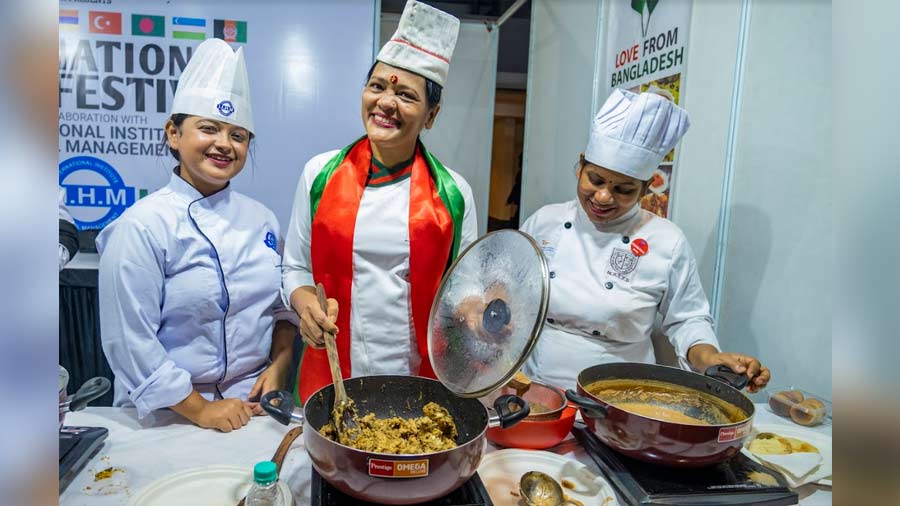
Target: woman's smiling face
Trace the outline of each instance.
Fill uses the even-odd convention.
[[[430,108],[427,102],[425,78],[410,72],[379,62],[374,67],[362,95],[362,118],[369,140],[383,149],[412,148],[422,129],[431,128],[440,106]]]
[[[578,171],[577,196],[582,208],[588,217],[593,223],[602,224],[616,219],[622,216],[637,204],[646,191],[650,182],[645,182],[588,162],[582,157]]]
[[[170,147],[178,152],[180,160],[181,176],[204,195],[209,195],[225,187],[230,180],[239,174],[245,164],[251,136],[249,131],[241,127],[197,116],[187,116],[179,128],[170,119],[165,128]]]

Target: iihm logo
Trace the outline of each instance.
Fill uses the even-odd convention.
[[[103,160],[89,156],[76,156],[61,162],[59,168],[59,184],[66,192],[66,205],[73,217],[77,228],[81,230],[103,228],[114,220],[136,201],[138,190],[134,187],[126,186],[118,172],[108,163]],[[139,190],[140,197],[146,196],[147,190]]]
[[[641,18],[642,37],[646,37],[649,29],[650,16],[659,2],[661,0],[631,0],[631,8],[640,14]]]

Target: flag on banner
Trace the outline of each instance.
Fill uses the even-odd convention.
[[[173,17],[172,22],[173,28],[172,37],[178,39],[183,39],[204,40],[206,37],[206,20],[201,18]]]
[[[131,19],[132,31],[132,35],[145,36],[164,37],[165,33],[164,20],[164,16],[135,14],[132,14]]]
[[[90,11],[89,14],[90,33],[106,34],[121,35],[121,13],[116,12]]]
[[[228,42],[232,42],[247,43],[247,25],[246,21],[225,20],[218,20],[214,20],[214,37],[222,39]]]
[[[67,29],[77,29],[79,24],[79,15],[78,10],[72,9],[61,9],[59,12],[59,27]]]

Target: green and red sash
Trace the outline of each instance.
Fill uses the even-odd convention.
[[[371,146],[367,138],[363,137],[345,148],[327,163],[313,182],[310,192],[311,220],[311,254],[312,272],[316,283],[322,283],[328,296],[337,300],[340,308],[336,324],[341,331],[336,340],[343,378],[351,377],[351,327],[350,323],[353,268],[353,245],[357,214],[372,162]],[[449,171],[418,142],[410,177],[409,228],[411,313],[421,361],[419,375],[434,378],[427,347],[427,326],[430,309],[443,274],[458,254],[465,203],[462,195]],[[295,393],[301,403],[317,390],[332,382],[326,352],[306,346],[298,373]]]

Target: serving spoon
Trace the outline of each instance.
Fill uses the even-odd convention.
[[[520,494],[528,506],[561,506],[565,505],[584,506],[581,502],[566,496],[563,492],[562,488],[558,482],[550,476],[540,471],[530,471],[522,475],[519,482],[520,490]]]

